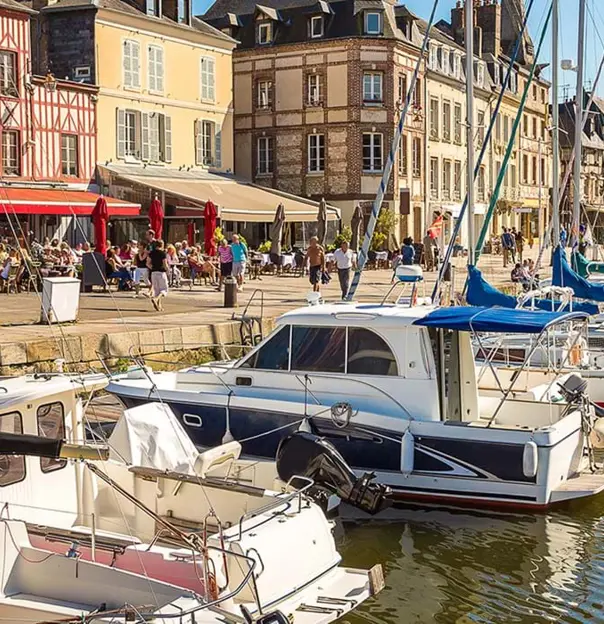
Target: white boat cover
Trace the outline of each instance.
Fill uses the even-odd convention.
[[[126,410],[118,421],[108,441],[110,448],[110,459],[135,467],[150,468],[194,475],[195,462],[199,453],[170,408],[165,404],[154,402]]]

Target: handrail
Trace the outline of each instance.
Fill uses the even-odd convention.
[[[260,305],[261,311],[260,318],[263,318],[264,306],[264,291],[260,289],[255,289],[252,294],[246,305],[243,312],[240,316],[241,320],[247,317],[247,313],[250,306],[254,300],[257,294],[260,293]],[[235,311],[232,316],[233,320],[237,320]]]

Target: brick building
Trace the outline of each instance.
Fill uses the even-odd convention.
[[[267,0],[258,5],[252,0],[217,0],[203,18],[241,42],[234,53],[234,113],[235,172],[258,183],[291,193],[316,199],[323,197],[342,210],[342,221],[348,224],[357,203],[368,213],[381,180],[383,168],[411,77],[418,58],[421,39],[416,17],[393,0],[287,0]],[[425,225],[424,194],[424,79],[422,70],[405,130],[401,152],[385,197],[385,205],[393,208],[399,219],[399,236],[409,232],[419,237]]]

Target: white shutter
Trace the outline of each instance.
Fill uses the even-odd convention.
[[[149,113],[141,113],[141,157],[143,161],[148,161],[150,158],[150,142],[149,119]]]
[[[117,159],[125,159],[125,140],[126,136],[125,121],[125,111],[123,110],[117,109]]]
[[[131,47],[132,81],[132,86],[138,88],[140,87],[140,61],[139,46],[138,42],[131,42]]]
[[[155,48],[156,52],[156,90],[162,94],[164,90],[164,52],[163,48]]]
[[[214,59],[208,59],[208,99],[215,102],[215,63]]]
[[[171,117],[163,115],[164,125],[164,161],[168,163],[172,161],[172,157],[171,134],[172,134],[171,127]]]
[[[159,119],[160,115],[156,113],[149,118],[150,147],[150,160],[154,162],[160,162],[160,149],[159,126]]]
[[[123,59],[124,85],[126,87],[131,87],[133,79],[132,72],[131,41],[125,41],[123,49]]]
[[[216,168],[222,168],[221,142],[221,130],[217,129],[215,133],[215,160],[214,164]]]
[[[202,123],[197,119],[194,123],[194,130],[195,152],[195,159],[196,165],[203,165],[202,135]]]
[[[201,57],[201,100],[215,101],[215,60],[210,57]]]
[[[155,54],[156,48],[153,46],[148,46],[148,87],[150,91],[156,91],[157,89],[156,82],[157,84],[156,71],[156,63]]]

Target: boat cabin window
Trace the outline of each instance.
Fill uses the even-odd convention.
[[[299,371],[339,373],[345,373],[345,357],[346,329],[338,327],[332,328],[294,326],[292,332],[292,352],[291,369]]]
[[[371,330],[351,327],[348,331],[348,347],[347,374],[390,376],[398,376],[398,368],[394,354],[384,339]]]
[[[242,363],[241,368],[288,371],[289,367],[289,356],[290,326],[285,326],[251,355],[247,360]]]
[[[25,480],[25,458],[21,455],[0,455],[0,487],[11,485],[19,482]],[[13,412],[0,415],[0,431],[4,433],[19,434],[23,434],[22,415],[18,412]]]
[[[40,406],[37,411],[38,435],[44,437],[55,439],[64,439],[65,435],[64,412],[62,403],[58,402]],[[42,472],[46,473],[63,468],[67,464],[67,460],[60,460],[52,458],[40,458],[40,464]]]

